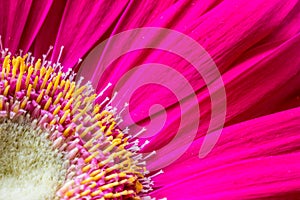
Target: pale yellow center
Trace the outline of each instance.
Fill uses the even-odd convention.
[[[20,124],[16,122],[4,121],[0,123],[0,200],[14,200],[18,199],[27,200],[51,200],[55,199],[55,193],[65,179],[66,170],[66,162],[64,162],[63,155],[52,148],[52,143],[46,137],[46,133],[38,128],[34,128],[28,124]]]

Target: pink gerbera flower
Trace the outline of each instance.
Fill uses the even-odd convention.
[[[299,86],[300,58],[296,53],[300,46],[299,34],[300,26],[300,1],[267,0],[251,2],[242,0],[182,1],[43,1],[3,1],[0,5],[1,64],[0,77],[0,199],[149,199],[153,198],[184,199],[294,199],[300,196],[300,172],[297,160],[299,153]]]

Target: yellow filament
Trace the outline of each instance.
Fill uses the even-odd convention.
[[[96,115],[94,114],[99,113],[100,109],[100,105],[96,104],[98,105],[95,105],[92,115]]]
[[[69,114],[70,112],[70,110],[67,110],[61,118],[59,122],[60,124],[64,123],[64,122]]]
[[[52,87],[53,83],[51,82],[50,82],[47,87],[46,92],[47,96],[48,95]]]
[[[0,98],[0,110],[4,109],[3,108],[3,106],[4,100],[2,96]]]
[[[5,75],[5,68],[3,66],[1,74],[1,80],[3,80]]]
[[[33,87],[34,88],[36,88],[39,78],[37,75],[34,80]]]
[[[121,143],[121,139],[117,138],[113,140],[111,145],[104,150],[103,153],[104,154],[108,153],[110,151],[116,146]]]
[[[82,168],[82,172],[84,172],[84,173],[88,171],[90,168],[91,170],[91,165],[89,164],[87,165]]]
[[[25,85],[26,83],[26,86],[27,88],[32,74],[34,70],[32,66],[30,66],[28,70],[28,74],[27,75]]]
[[[13,68],[12,69],[12,78],[15,78],[17,71],[17,69],[19,65],[19,59],[17,58],[16,60],[15,57],[12,61]]]
[[[62,80],[60,84],[61,89],[65,84],[66,81],[64,80]]]
[[[66,138],[69,134],[72,128],[71,126],[68,126],[65,130],[63,134]]]
[[[76,96],[77,96],[83,92],[86,88],[85,84],[84,86],[81,87],[75,91],[73,95]]]
[[[41,79],[43,77],[47,70],[45,66],[42,66],[42,68],[40,70],[39,78]]]
[[[72,95],[76,85],[74,84],[76,83],[72,82],[70,90],[68,91],[65,97],[65,99],[69,99]]]
[[[107,136],[112,134],[112,130],[113,130],[116,124],[114,121],[109,127],[105,134]]]
[[[25,97],[21,104],[21,107],[23,110],[26,106],[28,101],[28,97]]]
[[[50,106],[52,101],[52,97],[50,97],[47,101],[44,107],[44,110],[48,110],[48,109]]]
[[[62,105],[58,105],[54,111],[53,110],[53,115],[57,115],[60,110],[61,106]]]
[[[37,96],[36,102],[39,103],[42,99],[44,95],[44,90],[42,90],[38,97]]]
[[[99,195],[101,192],[102,194],[102,190],[98,190],[92,193],[91,194],[92,197]]]
[[[7,55],[4,60],[3,65],[3,66],[6,70],[6,75],[9,75],[10,69],[10,55]]]
[[[44,88],[49,78],[52,71],[52,68],[49,68],[47,71],[47,72],[43,80],[43,82],[41,86],[42,90]]]
[[[35,74],[39,71],[41,64],[41,59],[38,59],[36,63],[35,64],[34,71],[34,75],[37,75]]]
[[[93,146],[91,146],[93,147],[88,150],[90,153],[96,151],[100,146],[99,142],[98,144],[97,144]]]
[[[15,107],[14,105],[13,112],[17,113],[19,110],[19,105],[18,103]]]
[[[74,99],[72,97],[68,102],[63,109],[64,111],[70,108],[71,104],[72,104]]]
[[[29,99],[30,98],[32,87],[32,86],[33,85],[29,84],[26,95]]]
[[[17,84],[16,85],[16,89],[15,93],[19,92],[21,87],[21,84],[23,75],[21,72],[18,77]]]
[[[64,82],[64,89],[63,93],[66,94],[67,90],[68,90],[71,83],[70,80],[68,80]],[[60,86],[63,87],[63,85]]]
[[[88,194],[92,191],[88,189],[84,191],[85,192],[80,193],[81,198],[83,196],[89,195]]]
[[[88,163],[94,158],[98,155],[99,155],[100,152],[98,151],[96,152],[95,152],[89,156],[89,157],[84,160],[85,163]]]
[[[59,102],[62,97],[62,92],[60,92],[57,96],[53,104],[54,105],[55,105]]]
[[[99,188],[102,190],[106,190],[110,188],[114,187],[120,184],[119,182],[115,182],[111,183],[104,185]]]
[[[57,76],[55,78],[54,84],[52,92],[52,96],[56,90],[60,80],[60,78],[62,74],[62,72],[59,72]]]
[[[4,92],[4,96],[7,96],[10,88],[10,85],[9,85],[7,86],[6,87]]]

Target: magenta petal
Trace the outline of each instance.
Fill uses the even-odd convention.
[[[15,53],[17,49],[24,29],[29,12],[31,8],[32,2],[32,0],[26,0],[28,1],[20,0],[8,0],[6,1],[1,1],[0,6],[0,10],[1,16],[0,20],[1,26],[0,33],[3,39],[2,38],[5,47],[9,47],[10,51]]]
[[[57,34],[62,18],[65,7],[66,2],[64,1],[54,1],[49,11],[47,16],[42,25],[35,39],[34,43],[31,48],[33,51],[34,55],[40,57],[48,51],[49,47],[54,45],[56,40]],[[50,56],[47,58],[50,59]]]
[[[137,28],[146,27],[144,26],[149,26],[153,21],[156,22],[158,17],[160,17],[161,13],[168,10],[169,8],[170,7],[177,4],[174,0],[156,1],[146,0],[142,1],[136,0],[134,0],[129,3],[128,4],[126,8],[120,17],[115,27],[114,26],[113,34],[132,29]]]
[[[192,3],[188,1],[180,1],[166,9],[153,21],[149,22],[149,26],[170,28],[184,33],[190,36],[206,48],[206,49],[215,60],[221,72],[225,71],[229,64],[232,64],[241,54],[279,28],[284,20],[295,7],[296,1],[292,1],[284,2],[279,0],[273,1],[256,2],[256,5],[248,1],[240,1],[228,0],[217,4],[219,1],[208,1],[196,3]],[[120,79],[124,72],[128,71],[141,62],[150,62],[167,64],[175,68],[183,71],[188,68],[180,59],[166,56],[160,52],[152,52],[149,54],[131,54],[109,69],[108,76],[103,78],[101,84],[104,88],[107,82],[114,83]],[[104,69],[91,66],[91,70],[96,71],[100,71]],[[195,77],[190,76],[186,78],[190,80]],[[131,40],[130,42],[122,45],[131,45]],[[126,16],[131,14],[127,12]],[[170,65],[175,63],[175,66]],[[189,73],[182,73],[185,75]],[[199,87],[203,86],[201,83]],[[134,11],[132,14],[134,17]]]
[[[224,1],[214,7],[193,24],[185,31],[206,46],[208,51],[219,63],[219,68],[222,72],[228,99],[227,120],[227,125],[250,119],[277,111],[273,106],[274,100],[278,104],[288,97],[290,93],[297,91],[298,86],[288,87],[290,83],[294,82],[295,76],[299,71],[300,57],[295,53],[300,46],[298,32],[292,32],[283,39],[275,43],[259,43],[285,25],[282,24],[295,12],[295,2],[262,2],[258,5],[251,2]],[[211,96],[206,89],[201,77],[194,68],[185,61],[173,55],[172,52],[150,51],[128,53],[115,62],[107,69],[102,77],[97,73],[104,70],[103,63],[110,53],[119,48],[120,44],[131,46],[142,43],[152,42],[149,35],[135,40],[125,40],[125,43],[118,43],[114,46],[109,48],[103,55],[96,70],[88,65],[82,71],[90,71],[92,77],[86,76],[89,80],[98,83],[98,91],[101,91],[110,82],[116,86],[119,80],[129,74],[130,76],[125,82],[120,84],[123,91],[131,91],[131,87],[137,89],[129,101],[130,115],[123,117],[126,125],[130,126],[132,133],[140,131],[127,120],[131,117],[138,124],[140,129],[144,126],[149,129],[148,135],[142,135],[150,139],[151,145],[146,146],[145,151],[158,150],[168,144],[178,132],[179,124],[183,123],[180,131],[187,133],[180,136],[176,144],[172,144],[167,151],[159,151],[153,160],[158,160],[150,164],[152,169],[171,161],[164,158],[164,154],[173,155],[181,153],[176,148],[186,144],[186,138],[193,139],[194,135],[190,134],[192,126],[198,123],[199,115],[195,119],[181,120],[182,115],[188,115],[200,106],[200,126],[196,138],[201,138],[206,134],[211,118]],[[166,65],[182,74],[194,90],[182,96],[178,99],[174,97],[178,91],[186,91],[185,84],[181,83],[183,77],[176,77],[167,72],[150,73],[146,70],[133,70],[134,67],[151,63],[158,63]],[[150,77],[157,77],[162,81],[156,85],[139,85],[139,81]],[[121,108],[127,100],[128,94],[117,97],[117,103]],[[176,46],[176,42],[170,43],[170,38],[157,38],[156,42]],[[158,87],[163,80],[174,85],[175,89],[168,87]],[[188,98],[195,92],[198,99],[190,104]],[[179,109],[178,102],[188,102],[183,110]],[[183,22],[177,28],[184,32]],[[203,70],[210,71],[209,67],[200,65]],[[175,12],[171,7],[163,13]],[[197,7],[191,9],[196,16]],[[291,88],[291,92],[285,93],[287,88]],[[150,107],[159,103],[161,106]],[[220,88],[216,88],[214,92],[217,93]],[[194,50],[187,49],[190,53]],[[284,88],[278,92],[278,88]],[[107,94],[111,94],[112,88]],[[202,38],[211,37],[206,40]]]
[[[202,16],[192,24],[186,22],[195,17],[199,8],[198,6],[186,8],[195,14],[187,19],[182,17],[182,26],[178,26],[176,29],[187,33],[202,44],[219,65],[220,72],[224,72],[229,63],[236,61],[242,53],[248,50],[268,35],[277,30],[284,20],[294,8],[296,2],[292,1],[286,2],[278,1],[270,3],[268,2],[258,2],[263,5],[254,4],[250,2],[230,1],[224,1]],[[172,67],[180,72],[188,80],[197,93],[204,88],[204,85],[193,68],[185,62],[174,56],[160,52],[142,53],[131,53],[109,68],[101,79],[101,85],[98,89],[100,92],[110,81],[114,86],[125,73],[134,67],[144,63],[161,63]],[[131,99],[132,111],[136,121],[141,121],[145,119],[145,115],[138,113],[142,110],[147,111],[148,106],[143,103],[147,94],[146,101],[155,100],[159,96],[162,101],[169,99],[168,95],[164,94],[164,91],[156,90],[150,93],[147,92],[148,88],[145,86],[144,90],[140,90],[139,93],[144,95],[137,95]],[[268,60],[264,57],[270,50],[265,50],[268,52],[262,52],[256,51],[255,62],[248,61],[238,68],[224,78],[230,79],[238,75],[239,71],[242,72],[246,65],[249,70],[253,65],[263,60]],[[172,18],[168,19],[167,14],[177,11],[171,7],[163,12],[167,15],[162,18],[170,22]],[[279,51],[287,53],[292,50],[285,50],[286,47],[277,48],[274,44],[271,48],[275,48]],[[97,69],[91,67],[91,71],[103,71],[102,65],[99,65]],[[177,101],[169,101],[166,106],[171,106]],[[277,55],[273,54],[267,58],[272,59]],[[87,77],[89,80],[98,81],[99,79],[93,80],[92,77]],[[168,38],[164,38],[163,42],[167,42]],[[235,90],[231,90],[234,96]],[[234,105],[242,105],[235,102]],[[204,111],[208,109],[205,105]],[[174,20],[174,25],[178,22]],[[166,79],[170,78],[166,74]],[[253,79],[253,75],[248,77]],[[244,85],[249,83],[245,81]],[[235,65],[230,66],[232,69]],[[103,57],[107,56],[104,53]],[[258,74],[257,72],[251,75]]]
[[[156,184],[162,187],[153,193],[156,197],[168,197],[171,199],[237,199],[260,198],[270,196],[281,195],[284,193],[299,191],[300,179],[300,168],[298,160],[299,156],[300,128],[299,122],[300,112],[300,108],[298,108],[256,119],[225,128],[218,143],[213,150],[207,157],[200,159],[198,157],[199,146],[200,140],[194,143],[192,147],[183,158],[174,163],[165,169],[165,173],[156,178]]]
[[[174,184],[158,190],[152,194],[158,198],[167,197],[170,199],[232,199],[261,199],[264,197],[270,197],[278,195],[284,196],[290,192],[298,191],[298,194],[293,197],[299,196],[300,175],[299,164],[295,160],[299,159],[300,153],[295,153],[295,154],[275,156],[249,160],[220,167],[220,168],[211,170],[211,171],[190,177],[179,184],[175,183]],[[183,178],[177,174],[174,174],[179,179]]]
[[[104,34],[109,31],[115,24],[128,3],[127,1],[68,1],[66,6],[64,12],[56,40],[53,54],[52,58],[56,59],[59,53],[61,46],[65,46],[65,51],[68,52],[63,58],[63,63],[65,67],[73,67],[81,56],[82,58],[86,52],[101,38],[103,39],[108,36]]]
[[[230,0],[220,2],[216,1],[208,1],[196,3],[184,3],[175,5],[161,14],[160,18],[157,19],[153,25],[157,24],[157,26],[171,28],[182,32],[192,37],[204,46],[217,63],[221,71],[233,62],[245,51],[255,44],[263,39],[274,31],[278,29],[285,19],[294,9],[297,2],[296,0],[283,2],[279,0],[273,1],[271,0],[251,2],[247,1]],[[210,6],[206,8],[212,8],[206,13],[205,7],[206,3]]]
[[[49,0],[47,1],[33,1],[30,10],[28,17],[26,21],[26,25],[23,30],[22,37],[20,41],[19,48],[26,52],[30,49],[29,48],[32,44],[44,22],[49,11],[51,6],[52,6],[53,0]]]
[[[257,48],[255,52],[244,60],[237,64],[223,75],[228,100],[227,115],[227,123],[232,124],[264,115],[269,114],[276,111],[278,104],[288,99],[289,95],[299,91],[299,84],[294,84],[299,82],[299,70],[300,58],[296,52],[300,47],[300,37],[297,35],[281,44],[271,45],[261,48]],[[182,85],[177,84],[182,82],[179,76],[177,80],[171,73],[159,73],[155,76],[172,83],[176,88],[170,91],[166,88],[157,86],[153,87],[140,87],[132,96],[130,103],[131,115],[139,124],[147,126],[149,121],[148,112],[151,105],[160,104],[166,109],[167,121],[160,119],[163,109],[159,109],[151,114],[152,119],[157,119],[163,126],[155,137],[152,138],[152,150],[158,147],[165,145],[177,132],[181,116],[195,108],[198,102],[186,105],[184,109],[180,110],[178,105],[174,104],[180,99],[176,99],[172,93],[178,93]],[[210,108],[211,110],[210,94],[205,90],[199,90],[199,81],[196,79],[189,79],[193,87],[198,89],[197,94],[201,113],[201,123],[197,138],[203,136],[206,132],[208,124],[210,121]],[[133,77],[142,77],[142,75],[149,76],[154,73],[149,73],[139,70],[132,74]],[[191,125],[195,122],[192,120],[188,121],[183,121],[183,129],[188,131]],[[140,81],[136,80],[127,79],[127,83],[132,83],[132,87]],[[124,90],[131,90],[126,82]],[[184,68],[186,73],[193,72],[188,68]],[[181,143],[179,139],[178,146]],[[183,135],[187,138],[187,134]]]
[[[300,78],[297,74],[300,72],[299,66],[300,60],[296,53],[300,46],[300,35],[297,35],[282,44],[267,45],[256,49],[256,52],[234,67],[235,68],[225,73],[223,77],[225,81],[228,100],[228,121],[233,120],[229,123],[234,123],[271,113],[277,110],[278,104],[282,103],[289,95],[298,91],[300,86],[294,82]]]

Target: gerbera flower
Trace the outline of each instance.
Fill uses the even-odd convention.
[[[266,0],[253,2],[233,0],[217,1],[103,1],[25,1],[1,1],[1,22],[2,55],[0,108],[1,112],[1,170],[0,199],[122,199],[154,197],[173,199],[240,199],[263,198],[295,198],[299,193],[299,168],[296,159],[298,155],[299,109],[298,86],[300,60],[296,53],[300,45],[299,38],[299,1]],[[111,38],[126,31],[146,27],[164,28],[180,33],[202,45],[217,65],[226,89],[226,98],[214,99],[224,89],[222,84],[216,84],[211,75],[211,65],[195,66],[172,52],[172,48],[180,49],[180,41],[158,33],[144,35],[118,43]],[[135,47],[141,43],[145,44],[153,43],[166,49],[139,49],[118,57],[106,66],[107,58],[120,50]],[[223,124],[223,105],[227,98],[227,115],[223,132],[219,139],[220,128]],[[188,47],[184,54],[198,61],[198,54]],[[160,80],[159,84],[139,81],[153,76]],[[177,77],[168,70],[161,70],[165,65],[182,75]],[[102,46],[100,57],[91,50],[98,45]],[[138,66],[147,67],[150,62],[162,64],[151,68],[134,68]],[[202,113],[196,118],[183,118],[198,112],[199,107]],[[220,124],[210,126],[213,120],[219,120]],[[209,83],[200,70],[211,78]],[[160,87],[166,82],[174,87]],[[210,148],[203,148],[203,144],[211,144]],[[200,63],[207,61],[201,55]],[[95,91],[90,84],[83,81],[91,81]],[[158,103],[162,106],[150,108]],[[160,73],[152,72],[155,67]],[[85,75],[84,80],[80,79],[80,75]],[[186,84],[181,84],[184,77]],[[166,52],[168,45],[171,51]]]

